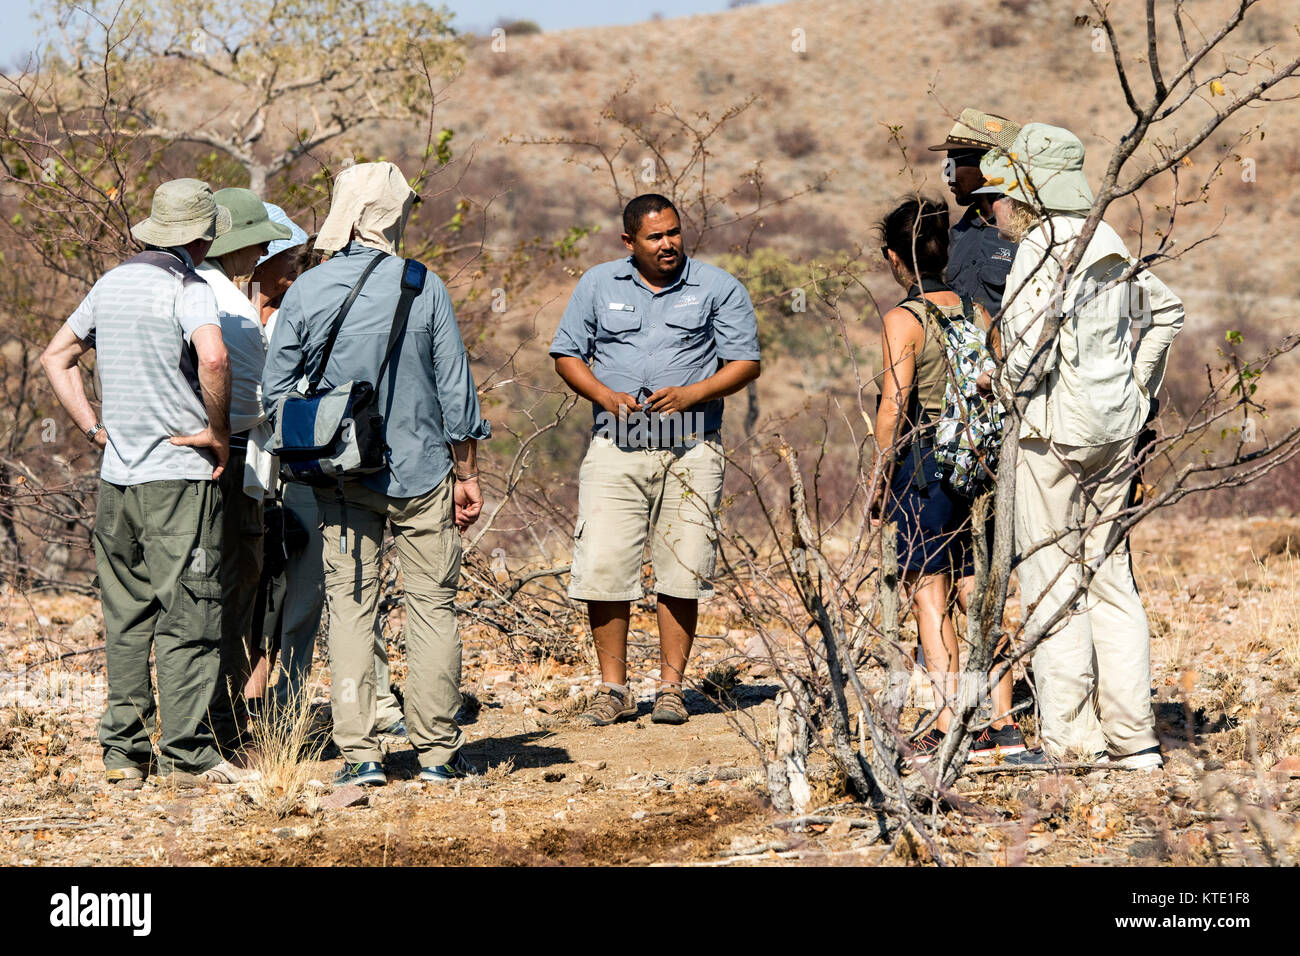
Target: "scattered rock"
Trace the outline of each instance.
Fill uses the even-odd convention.
[[[369,802],[369,796],[365,789],[355,784],[349,784],[337,789],[320,800],[321,809],[336,810],[354,806],[367,806]]]
[[[1271,769],[1274,774],[1291,778],[1300,778],[1300,756],[1292,755],[1284,758],[1277,762]]]
[[[1031,834],[1026,841],[1025,848],[1027,853],[1032,854],[1042,852],[1053,844],[1056,838],[1055,833],[1050,831],[1041,833]]]
[[[603,760],[585,760],[580,762],[579,765],[587,770],[596,771],[604,770],[608,764]]]
[[[548,770],[543,772],[543,781],[551,783],[557,783],[563,780],[566,776],[563,771],[555,770]]]
[[[79,618],[68,628],[67,637],[73,640],[85,640],[101,636],[101,625],[99,620],[94,614],[86,614]]]
[[[631,813],[631,819],[634,821],[640,821],[644,819],[648,816],[647,812],[643,810],[639,810]]]
[[[551,700],[541,700],[536,705],[538,710],[546,714],[556,714],[563,710],[566,705],[563,702]]]

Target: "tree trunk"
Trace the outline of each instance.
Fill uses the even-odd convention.
[[[812,703],[812,697],[803,681],[792,675],[790,688],[781,693],[778,700],[775,756],[767,768],[768,790],[777,811],[786,814],[803,814],[811,800],[811,790],[807,776],[807,763],[812,737],[808,717]]]

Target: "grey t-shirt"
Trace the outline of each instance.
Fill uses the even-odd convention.
[[[147,262],[129,260],[101,277],[66,322],[79,339],[93,343],[102,395],[102,420],[108,436],[100,476],[112,484],[131,485],[162,479],[210,480],[216,459],[209,451],[172,445],[170,437],[197,433],[207,427],[206,411],[198,391],[193,364],[185,359],[192,334],[203,325],[221,325],[212,289],[201,280],[189,281]],[[153,254],[174,256],[183,270],[190,264],[171,251]]]

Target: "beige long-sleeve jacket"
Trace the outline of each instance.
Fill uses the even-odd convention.
[[[1168,351],[1184,320],[1183,304],[1163,282],[1146,270],[1123,282],[1117,282],[1133,261],[1122,239],[1104,221],[1098,227],[1079,266],[1059,303],[1051,303],[1051,290],[1079,234],[1083,218],[1053,215],[1036,226],[1022,241],[1007,280],[1003,317],[1003,340],[1007,353],[1004,375],[1014,391],[1026,374],[1047,314],[1065,305],[1060,333],[1047,358],[1047,371],[1030,399],[1020,437],[1040,437],[1065,445],[1094,446],[1133,437],[1141,430],[1164,377]]]

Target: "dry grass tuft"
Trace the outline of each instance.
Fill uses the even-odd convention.
[[[269,708],[264,718],[253,722],[250,766],[259,771],[262,777],[249,786],[253,802],[277,819],[285,818],[301,808],[310,814],[308,782],[315,772],[313,765],[320,757],[328,741],[328,736],[322,732],[316,709],[311,705],[311,698],[304,688],[285,708]]]
[[[586,693],[581,693],[566,700],[560,710],[555,716],[564,720],[574,719],[584,712],[591,704],[593,696]]]
[[[724,662],[714,666],[705,675],[699,689],[702,694],[719,703],[731,700],[732,693],[739,684],[738,670],[736,666],[728,662]]]

